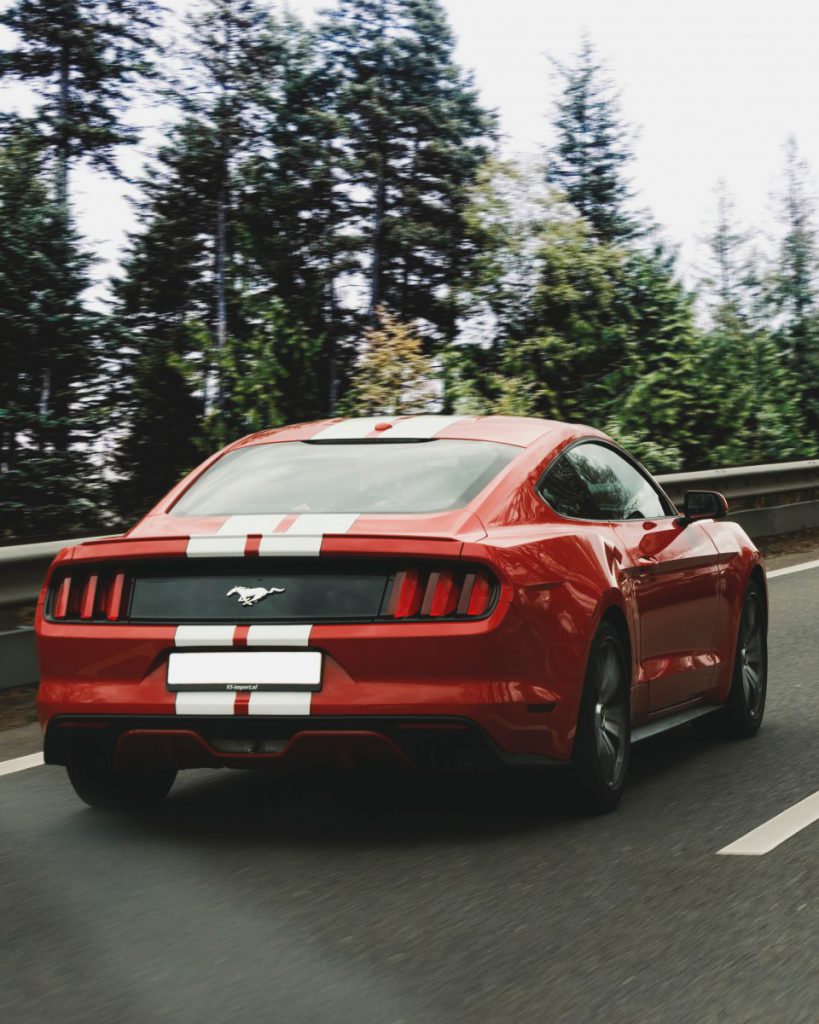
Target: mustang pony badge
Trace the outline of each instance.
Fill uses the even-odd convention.
[[[259,602],[270,594],[279,593],[283,593],[285,588],[272,587],[268,589],[261,587],[251,588],[237,585],[227,592],[226,596],[237,596],[240,604],[244,606],[252,606]]]

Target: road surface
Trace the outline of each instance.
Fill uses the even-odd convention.
[[[819,790],[819,573],[818,568],[772,578],[769,706],[762,732],[752,741],[721,744],[699,740],[687,726],[635,747],[630,787],[617,814],[585,819],[558,793],[529,782],[408,781],[397,787],[341,778],[325,784],[272,782],[264,773],[183,773],[163,808],[140,820],[106,817],[79,804],[60,769],[41,766],[0,776],[0,1020],[5,1024],[151,1024],[268,1021],[284,1024],[565,1024],[657,1022],[815,1024],[819,1019],[819,820],[761,856],[718,855],[718,851]]]

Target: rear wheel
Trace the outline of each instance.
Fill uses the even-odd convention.
[[[574,782],[578,796],[585,807],[596,814],[613,810],[619,802],[626,779],[630,750],[629,675],[623,643],[616,629],[609,622],[603,622],[592,644],[579,714],[573,759]]]
[[[710,737],[749,738],[755,735],[761,726],[767,694],[767,637],[765,605],[760,585],[752,580],[744,598],[740,622],[731,688],[727,701],[721,709],[692,723],[699,733]]]
[[[149,772],[124,772],[102,769],[90,764],[77,761],[67,766],[68,776],[77,795],[89,806],[107,810],[121,810],[130,811],[144,809],[161,802],[172,788],[176,775],[176,770],[160,770]]]

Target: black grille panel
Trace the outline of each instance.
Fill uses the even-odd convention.
[[[383,564],[355,562],[326,567],[303,563],[245,559],[239,564],[199,564],[195,568],[177,563],[160,569],[141,567],[134,574],[132,596],[127,616],[130,622],[199,622],[253,623],[298,621],[305,622],[374,619],[378,617],[390,575],[389,568]]]

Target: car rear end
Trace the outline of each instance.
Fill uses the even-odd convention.
[[[63,552],[52,566],[38,607],[37,624],[41,669],[39,704],[48,764],[84,763],[115,771],[214,766],[287,768],[306,764],[380,762],[422,769],[479,768],[508,763],[547,763],[568,757],[564,724],[548,719],[558,700],[544,684],[543,640],[517,608],[511,576],[469,499],[444,510],[367,512],[242,511],[211,515],[225,503],[217,487],[203,505],[184,515],[165,507],[128,537],[84,543]],[[502,467],[509,466],[518,452],[503,453]]]

